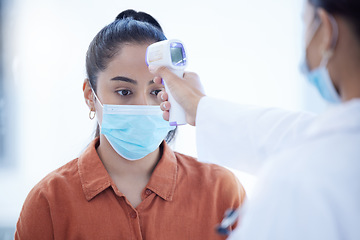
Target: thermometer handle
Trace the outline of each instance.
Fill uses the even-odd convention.
[[[181,106],[173,97],[166,84],[166,79],[162,79],[164,80],[165,90],[167,92],[168,96],[168,101],[170,102],[171,106],[169,114],[170,114],[169,118],[169,122],[170,126],[173,126],[184,125],[187,123],[186,120],[186,115],[184,110]],[[172,69],[171,71],[179,77],[182,78],[183,76],[184,71],[182,70],[176,70]]]

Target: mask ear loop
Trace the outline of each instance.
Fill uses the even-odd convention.
[[[90,81],[89,79],[89,84],[91,88],[92,92],[95,97],[95,98],[99,103],[102,108],[103,108],[103,105],[97,96],[94,90]]]
[[[315,25],[313,25],[310,32],[310,36],[307,41],[306,44],[306,48],[307,48],[313,39],[321,24],[321,22],[319,18],[315,16],[314,19]]]

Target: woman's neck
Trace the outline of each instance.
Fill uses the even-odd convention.
[[[100,143],[97,149],[97,152],[99,156],[110,176],[118,178],[137,177],[142,177],[150,178],[153,171],[161,157],[162,153],[159,147],[153,152],[149,154],[143,158],[135,161],[130,161],[124,158],[117,153],[112,147],[104,135],[100,135]]]

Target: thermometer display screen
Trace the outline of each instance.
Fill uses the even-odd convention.
[[[177,66],[181,66],[185,65],[186,61],[186,58],[184,49],[181,43],[172,43],[170,47],[171,60],[173,64],[173,65]]]

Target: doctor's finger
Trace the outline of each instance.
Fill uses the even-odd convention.
[[[170,102],[166,101],[160,104],[160,109],[163,111],[169,111],[171,107],[171,106]]]
[[[162,78],[158,76],[155,76],[153,80],[154,82],[154,83],[158,84],[162,84]]]
[[[167,121],[169,121],[169,111],[164,111],[163,114],[163,119]]]
[[[157,96],[158,100],[161,102],[167,101],[168,99],[168,95],[165,91],[161,91]]]

